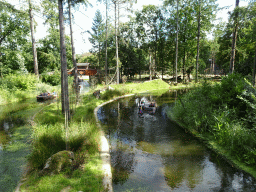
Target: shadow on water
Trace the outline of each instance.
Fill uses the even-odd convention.
[[[167,117],[166,113],[173,105],[176,99],[182,92],[172,91],[156,96],[145,94],[139,96],[122,99],[104,106],[98,112],[98,116],[105,128],[110,144],[112,172],[113,174],[113,185],[114,191],[256,191],[256,183],[254,179],[249,176],[245,175],[232,167],[217,155],[207,149],[198,141],[178,126],[170,121]],[[154,115],[144,113],[142,119],[138,114],[138,107],[136,103],[143,96],[152,101],[156,101],[158,107]]]

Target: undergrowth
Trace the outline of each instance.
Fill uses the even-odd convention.
[[[170,117],[184,126],[195,134],[204,136],[204,138],[213,139],[214,143],[224,149],[234,159],[251,167],[256,165],[256,117],[255,119],[256,111],[256,92],[252,85],[248,81],[236,73],[222,79],[221,83],[211,85],[206,81],[200,86],[193,89],[182,97],[178,99],[173,110],[168,113]]]
[[[3,77],[0,77],[0,104],[5,104],[9,103],[16,102],[24,101],[30,98],[35,98],[37,94],[41,93],[42,92],[54,92],[52,91],[59,92],[60,87],[56,86],[54,87],[47,84],[41,82],[41,80],[38,80],[34,74],[11,74]]]

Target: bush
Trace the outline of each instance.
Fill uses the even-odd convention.
[[[41,136],[40,136],[38,140],[36,140],[34,145],[34,149],[30,156],[29,155],[29,160],[33,167],[33,168],[37,169],[41,169],[44,167],[46,160],[54,154],[58,152],[66,149],[66,145],[65,141],[60,135],[56,134],[48,135],[50,134],[45,134]]]
[[[206,80],[201,87],[196,87],[190,91],[181,98],[178,99],[176,103],[172,115],[171,113],[171,117],[178,120],[185,124],[188,128],[191,128],[199,132],[209,132],[209,126],[212,124],[213,118],[212,114],[213,106],[211,102],[210,96],[210,94],[211,96],[213,91],[211,86]]]
[[[8,75],[3,78],[0,79],[0,84],[2,88],[10,90],[24,90],[22,91],[30,90],[34,88],[35,88],[35,84],[37,83],[37,79],[35,75],[31,74],[22,75],[20,74],[10,74],[12,75]]]
[[[216,144],[223,147],[230,153],[236,154],[234,158],[249,165],[256,165],[256,149],[255,151],[256,142],[255,138],[256,134],[256,91],[250,83],[239,74],[232,74],[223,78],[220,84],[211,85],[207,82],[203,82],[202,86],[195,88],[176,101],[174,108],[170,114],[172,118],[184,125],[193,132],[195,129],[198,133],[203,134],[212,135]]]
[[[56,70],[52,73],[54,74],[50,74],[44,73],[40,76],[42,76],[42,81],[46,83],[50,84],[54,86],[59,85],[61,82],[61,74],[59,70]]]

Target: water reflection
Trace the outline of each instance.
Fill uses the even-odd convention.
[[[5,120],[0,123],[0,150],[6,149],[5,148],[8,143],[9,143],[12,136],[12,132],[13,132],[12,128],[14,127],[14,123],[12,122],[10,118],[8,118],[8,120],[9,121]]]
[[[105,131],[108,135],[111,147],[111,158],[113,177],[113,187],[115,191],[212,191],[256,191],[255,181],[250,177],[239,172],[227,164],[223,163],[224,161],[209,151],[191,136],[185,133],[183,129],[174,124],[167,118],[166,113],[180,93],[176,92],[168,92],[159,96],[153,96],[141,95],[151,100],[155,100],[158,105],[155,115],[145,114],[143,119],[138,114],[138,107],[136,103],[141,98],[132,97],[123,99],[107,105],[101,108],[98,113],[98,117],[105,126]]]

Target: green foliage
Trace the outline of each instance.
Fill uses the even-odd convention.
[[[96,66],[97,62],[97,56],[93,54],[85,56],[81,56],[78,60],[78,63],[90,63],[92,65]]]
[[[10,74],[12,75],[8,75],[3,78],[0,79],[0,84],[2,88],[7,89],[11,91],[20,90],[24,91],[33,89],[34,87],[35,89],[35,85],[37,82],[37,77],[36,79],[35,75],[29,74],[24,75],[14,74]]]
[[[42,79],[42,81],[49,84],[54,86],[59,85],[60,85],[61,81],[61,76],[60,71],[55,69],[55,71],[51,74],[50,74],[46,72],[42,74],[41,73]]]
[[[256,21],[254,16],[256,12],[256,2],[250,2],[247,7],[239,7],[230,14],[229,22],[228,22],[223,30],[223,35],[218,37],[219,50],[216,56],[216,62],[221,68],[225,69],[226,73],[229,71],[230,60],[231,46],[232,34],[234,26],[234,20],[236,16],[235,12],[239,11],[238,12],[238,22],[237,37],[236,44],[235,63],[234,67],[235,71],[244,75],[252,74],[253,65],[255,53],[255,45],[256,39],[254,35],[256,31],[255,25]]]
[[[94,53],[97,53],[97,64],[99,67],[103,67],[103,60],[101,54],[101,50],[102,50],[104,46],[105,28],[103,19],[100,11],[98,9],[95,14],[95,16],[93,20],[92,27],[92,33],[91,31],[87,31],[90,35],[89,40],[92,45],[93,48],[90,51]]]
[[[256,111],[255,107],[256,105],[256,91],[248,81],[238,74],[232,74],[222,79],[221,84],[215,84],[211,85],[207,82],[203,82],[202,86],[196,87],[177,101],[175,107],[169,114],[171,117],[185,126],[193,132],[203,135],[207,135],[208,139],[212,137],[215,143],[220,146],[229,151],[230,155],[235,154],[234,158],[251,166],[256,164],[255,160],[256,156],[256,152],[255,148],[256,142],[255,138],[256,130],[256,123],[255,119]]]
[[[18,10],[12,5],[8,3],[1,1],[0,8],[1,12],[0,17],[1,28],[0,33],[0,47],[4,46],[3,45],[9,49],[14,50],[20,45],[22,45],[27,41],[26,36],[28,35],[29,31],[29,25],[28,12],[22,10]]]

